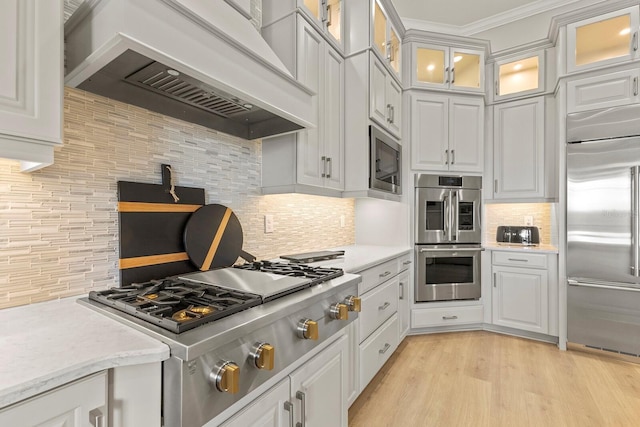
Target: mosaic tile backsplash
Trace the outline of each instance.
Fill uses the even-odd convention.
[[[512,203],[508,204],[485,204],[484,242],[495,242],[497,227],[501,225],[517,226],[525,224],[524,216],[533,216],[533,225],[539,228],[541,243],[557,245],[557,228],[555,218],[555,209],[552,203]]]
[[[262,196],[260,192],[261,178],[261,142],[243,140],[175,119],[75,89],[65,88],[64,113],[64,146],[56,150],[54,165],[30,174],[20,173],[16,162],[0,159],[0,309],[81,294],[118,285],[118,245],[117,180],[161,184],[160,163],[172,164],[176,185],[205,188],[206,203],[218,203],[231,207],[238,216],[244,231],[244,249],[263,260],[285,254],[353,244],[355,239],[355,200],[293,194]],[[274,233],[264,234],[264,214],[274,216]],[[346,227],[341,227],[340,219],[344,215]]]

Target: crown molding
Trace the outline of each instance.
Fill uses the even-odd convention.
[[[538,14],[558,9],[566,8],[567,5],[584,2],[581,0],[568,0],[561,2],[557,0],[541,0],[494,15],[462,26],[439,23],[409,18],[404,18],[403,23],[407,29],[417,29],[427,31],[451,34],[462,36],[469,36],[501,26],[519,20]]]

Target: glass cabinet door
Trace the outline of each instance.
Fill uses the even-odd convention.
[[[638,49],[638,25],[639,5],[568,25],[568,62],[567,67],[569,72],[581,69],[593,68],[598,66],[630,60],[636,57]]]
[[[374,44],[381,54],[382,54],[383,58],[387,58],[387,18],[378,2],[374,1],[374,8],[373,33],[374,41],[373,39]]]
[[[398,74],[400,73],[400,40],[395,30],[391,26],[390,30],[389,51],[389,61],[391,66],[394,71]]]
[[[416,77],[418,82],[423,83],[444,85],[446,77],[445,75],[446,62],[446,51],[442,49],[435,49],[418,47],[416,50]]]
[[[496,96],[501,97],[512,94],[529,91],[535,91],[541,88],[541,55],[537,55],[506,63],[497,64],[498,70]]]
[[[451,54],[452,56],[452,65],[451,82],[452,86],[460,88],[472,88],[477,89],[481,87],[482,77],[482,70],[484,66],[484,62],[479,54],[466,52],[454,49]]]
[[[341,44],[342,42],[342,0],[327,0],[327,30],[332,37]]]
[[[316,20],[321,20],[320,11],[320,1],[318,0],[304,0],[304,5]]]

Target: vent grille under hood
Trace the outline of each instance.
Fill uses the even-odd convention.
[[[249,21],[222,0],[206,2],[191,0],[87,0],[65,24],[68,75],[65,82],[71,86],[246,139],[252,139],[286,133],[313,126],[312,92],[293,78]]]

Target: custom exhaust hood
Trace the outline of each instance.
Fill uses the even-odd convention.
[[[314,126],[312,97],[316,94],[296,81],[251,23],[224,0],[86,0],[65,24],[66,59],[67,71],[64,84],[247,139],[262,138]]]

